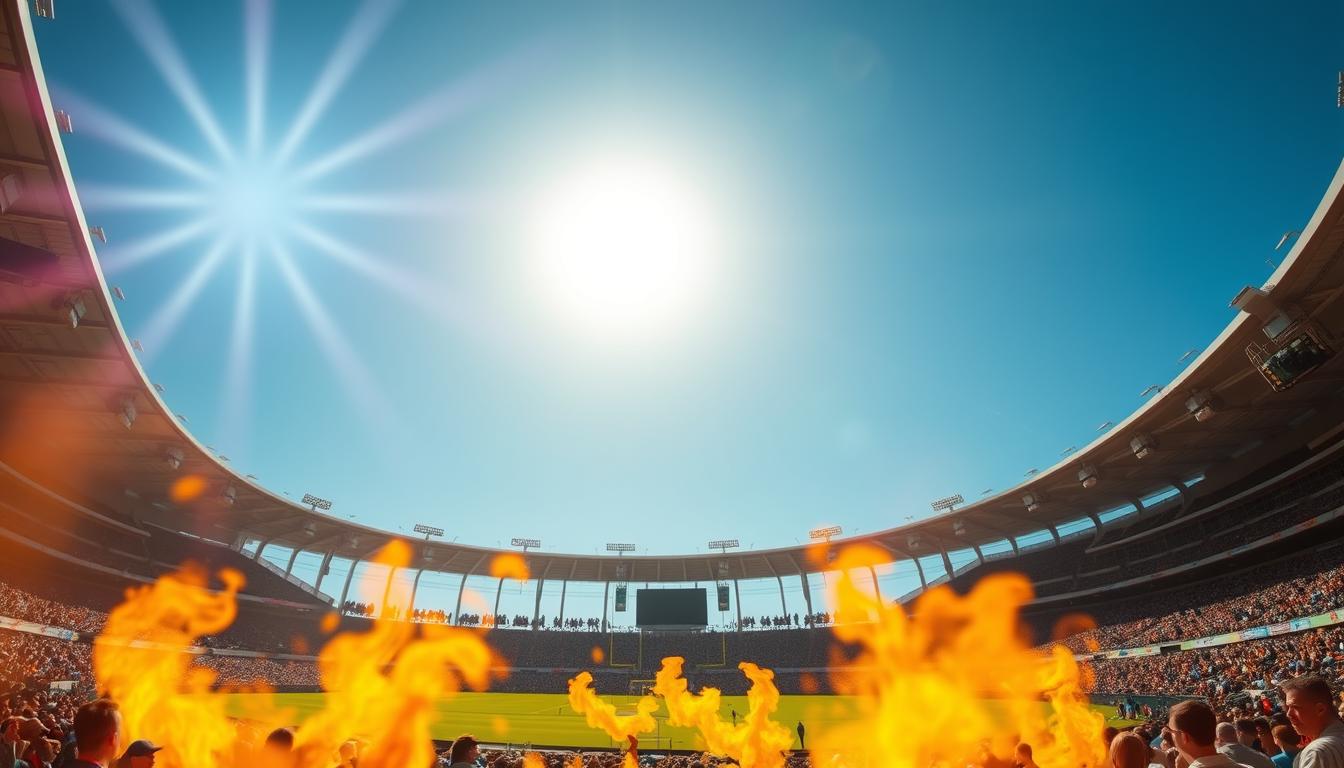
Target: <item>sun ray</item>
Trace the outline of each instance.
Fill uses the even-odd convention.
[[[342,35],[276,152],[275,161],[279,164],[286,162],[298,148],[375,41],[394,13],[401,6],[401,0],[365,0],[347,25]]]
[[[430,295],[422,288],[423,280],[415,278],[393,265],[380,261],[363,251],[340,241],[306,224],[297,221],[290,224],[289,231],[291,235],[360,274],[372,278],[398,293],[423,305],[430,304]]]
[[[361,159],[367,157],[434,127],[460,113],[467,107],[497,90],[499,86],[516,76],[522,68],[536,59],[537,48],[530,48],[479,69],[436,90],[429,95],[297,170],[292,177],[299,183],[310,182]]]
[[[150,237],[109,248],[101,259],[105,273],[110,275],[122,272],[152,259],[162,256],[174,248],[195,240],[213,228],[214,224],[210,218],[200,217],[165,232],[160,232]]]
[[[190,190],[156,189],[102,185],[95,183],[82,183],[79,188],[81,202],[85,208],[108,211],[119,210],[202,209],[208,204],[208,197],[198,191]]]
[[[190,177],[207,182],[214,178],[214,173],[185,154],[148,134],[119,117],[68,89],[53,86],[54,98],[63,108],[72,113],[79,122],[79,131],[109,144],[137,154]]]
[[[158,12],[148,0],[115,0],[112,7],[176,96],[209,143],[223,161],[232,162],[234,154],[215,117]]]
[[[471,207],[463,198],[430,192],[399,194],[382,193],[372,194],[310,194],[298,201],[297,206],[300,210],[335,213],[357,213],[397,217],[420,217],[429,216],[438,217],[448,214],[460,213]]]
[[[265,121],[266,79],[271,33],[272,6],[270,0],[246,0],[244,7],[244,44],[246,100],[246,137],[248,154],[254,157],[261,150]]]
[[[174,292],[168,301],[159,307],[146,323],[139,337],[145,350],[138,355],[142,365],[148,366],[158,355],[175,332],[185,314],[228,252],[231,243],[226,238],[218,238]]]
[[[349,344],[304,277],[295,264],[286,246],[279,242],[271,242],[271,251],[304,319],[315,336],[324,355],[340,375],[341,381],[347,392],[356,402],[362,415],[374,425],[385,425],[391,411],[368,370],[361,361],[360,357]]]
[[[241,451],[247,437],[243,430],[250,423],[251,409],[251,378],[255,324],[255,307],[257,249],[255,243],[249,242],[242,249],[240,270],[223,396],[220,443],[227,446],[236,454]]]

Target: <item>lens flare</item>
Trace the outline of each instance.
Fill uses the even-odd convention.
[[[732,757],[741,768],[780,768],[785,762],[784,754],[791,746],[793,737],[789,730],[769,717],[778,709],[780,695],[773,681],[774,673],[749,662],[739,663],[739,669],[753,682],[748,691],[748,711],[740,724],[727,723],[721,716],[721,694],[717,688],[704,687],[699,694],[690,694],[687,681],[682,677],[684,659],[676,656],[663,659],[653,690],[664,699],[669,715],[668,724],[696,728],[704,740],[707,752]]]
[[[177,503],[184,503],[192,501],[200,497],[204,492],[206,485],[205,479],[198,475],[186,475],[174,481],[170,488],[170,498]]]
[[[887,604],[857,586],[850,574],[889,560],[885,553],[868,546],[846,548],[831,566],[840,574],[834,582],[835,638],[854,654],[835,652],[830,681],[838,693],[854,695],[858,712],[852,720],[819,735],[818,745],[844,765],[901,766],[960,765],[982,761],[986,750],[1005,759],[1019,740],[1031,743],[1041,768],[1073,768],[1105,765],[1102,715],[1088,708],[1083,672],[1067,649],[1056,645],[1047,653],[1030,648],[1018,621],[1018,609],[1033,596],[1029,582],[1018,574],[989,575],[963,598],[945,586],[930,590],[918,600],[909,616],[899,605]],[[918,727],[894,727],[909,717],[911,702],[919,702]]]
[[[527,581],[530,577],[530,570],[524,558],[520,555],[513,553],[502,553],[491,560],[489,573],[492,578],[504,578],[521,581]]]

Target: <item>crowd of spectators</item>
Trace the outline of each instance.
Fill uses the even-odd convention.
[[[1061,641],[1077,653],[1154,644],[1168,641],[1192,639],[1281,622],[1328,611],[1344,605],[1344,548],[1332,547],[1312,554],[1267,564],[1212,580],[1195,589],[1180,589],[1157,595],[1148,594],[1093,610],[1098,627],[1069,636]]]
[[[31,622],[80,631],[95,632],[101,628],[107,617],[104,612],[76,605],[56,602],[42,598],[7,584],[0,582],[0,615]]]

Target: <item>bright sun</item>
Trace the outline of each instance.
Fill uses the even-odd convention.
[[[540,197],[529,236],[534,281],[541,294],[561,321],[586,335],[608,340],[640,341],[677,331],[695,319],[710,288],[719,262],[718,244],[705,192],[697,189],[672,165],[642,156],[608,156],[585,162],[550,185]]]

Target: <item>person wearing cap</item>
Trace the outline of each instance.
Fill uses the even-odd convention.
[[[454,740],[450,753],[450,768],[473,768],[479,755],[479,746],[474,736],[465,733]]]
[[[147,740],[142,739],[131,742],[116,764],[116,768],[154,768],[156,753],[162,748]]]

